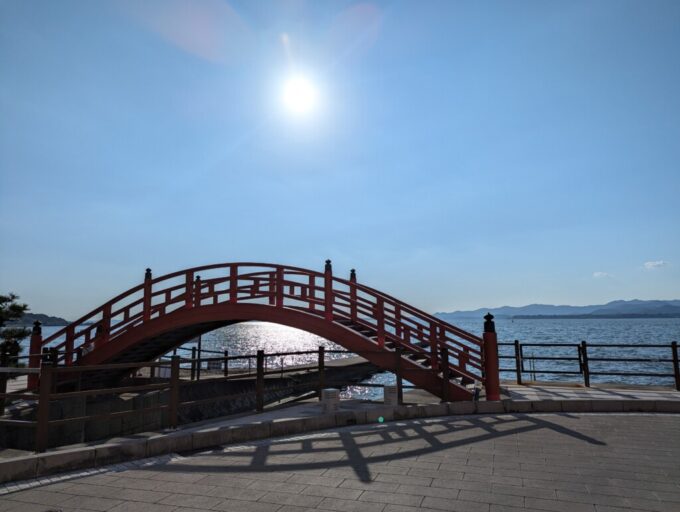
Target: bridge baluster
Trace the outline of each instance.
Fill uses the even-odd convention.
[[[402,325],[401,310],[401,306],[397,303],[395,306],[395,332],[397,337],[401,338],[402,336],[402,331],[403,327]]]
[[[377,339],[379,348],[384,348],[385,338],[385,330],[384,307],[384,300],[381,296],[377,298],[376,306],[377,334]]]
[[[194,292],[194,306],[196,307],[200,307],[201,305],[202,288],[202,284],[200,275],[197,275],[195,279]]]
[[[230,265],[230,289],[229,302],[233,304],[237,302],[238,286],[238,269],[237,265]],[[256,284],[257,288],[256,292],[259,291],[259,280]]]
[[[357,306],[356,273],[355,269],[351,269],[350,274],[350,317],[353,323],[357,321]]]
[[[152,282],[152,276],[151,269],[147,268],[145,273],[144,284],[143,312],[143,321],[146,322],[150,320],[151,310],[151,304]]]
[[[276,303],[276,274],[272,272],[268,274],[269,278],[268,295],[268,304],[273,307]]]
[[[325,264],[324,277],[324,296],[325,314],[325,318],[328,322],[333,320],[333,310],[332,273],[332,269],[331,260],[327,259]]]
[[[430,322],[429,331],[430,352],[431,362],[431,367],[434,372],[438,372],[438,353],[437,340],[436,325],[434,322]]]
[[[278,267],[276,271],[276,307],[283,307],[284,297],[284,279],[283,268]]]
[[[110,334],[111,320],[111,303],[106,303],[103,308],[102,321],[102,336],[101,341],[104,343],[108,342]],[[70,365],[72,347],[67,349],[67,361]]]
[[[316,307],[316,305],[314,301],[315,299],[315,276],[310,274],[309,277],[309,282],[308,286],[309,292],[308,291],[309,303],[309,308],[311,311],[315,311]]]
[[[37,319],[34,323],[30,340],[29,367],[32,368],[38,368],[40,367],[42,343],[42,334],[41,323]],[[38,374],[29,374],[27,377],[27,384],[29,389],[35,389],[38,384]]]
[[[189,309],[193,308],[193,277],[194,275],[192,271],[186,272],[185,289],[185,308]]]

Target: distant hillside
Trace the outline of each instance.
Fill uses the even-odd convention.
[[[471,311],[440,312],[435,315],[445,320],[452,320],[458,318],[480,318],[489,311],[496,317],[519,318],[607,318],[630,317],[680,317],[680,300],[671,300],[667,301],[657,300],[632,300],[628,301],[622,300],[616,300],[603,305],[578,306],[533,304],[519,307],[506,306],[497,308],[482,308]]]
[[[61,326],[68,325],[69,321],[59,317],[35,313],[25,313],[19,320],[5,324],[8,326],[32,326],[36,320],[40,321],[43,326]]]

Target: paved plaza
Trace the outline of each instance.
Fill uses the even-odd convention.
[[[0,496],[0,512],[88,511],[195,512],[208,510],[234,512],[305,512],[315,510],[349,512],[404,512],[431,511],[492,512],[530,510],[577,512],[619,512],[635,510],[676,512],[680,510],[680,414],[512,414],[447,417],[348,427],[301,436],[265,440],[198,453],[134,469],[117,466],[95,475],[68,479],[58,477],[33,488]]]

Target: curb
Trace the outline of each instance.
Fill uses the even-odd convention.
[[[70,448],[15,458],[0,460],[0,484],[40,477],[73,470],[96,468],[127,461],[207,449],[223,445],[298,434],[346,426],[431,417],[479,414],[526,413],[640,412],[645,413],[680,413],[680,400],[526,400],[520,401],[510,399],[493,402],[456,402],[422,405],[380,406],[370,409],[351,411],[340,411],[336,413],[298,418],[284,418],[246,424],[217,427],[191,428],[165,433],[152,434],[147,437],[76,448]]]

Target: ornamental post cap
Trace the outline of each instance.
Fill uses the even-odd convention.
[[[325,262],[325,270],[327,271],[331,270],[332,266],[331,265],[331,260],[329,259],[328,258]]]
[[[41,322],[37,320],[33,323],[32,334],[41,334]]]
[[[200,275],[196,275],[195,279],[196,281],[200,281],[201,279]]]
[[[350,271],[350,275],[353,276],[357,275],[356,274],[356,271],[353,267]]]
[[[489,333],[495,333],[495,324],[493,321],[494,317],[489,311],[484,317],[485,321],[484,326],[484,332]]]
[[[146,268],[145,275],[145,279],[150,279],[152,275],[152,272],[150,268]]]

